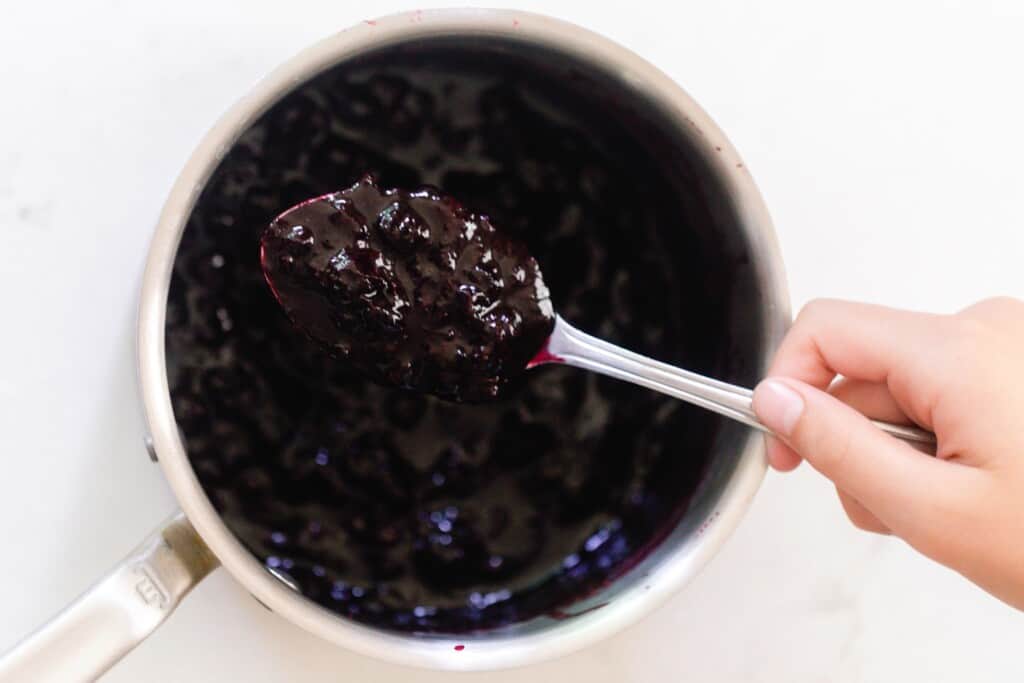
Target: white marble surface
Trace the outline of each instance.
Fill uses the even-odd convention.
[[[129,3],[109,0],[89,3],[22,2],[6,7],[0,25],[0,422],[0,532],[4,581],[0,582],[0,650],[70,600],[174,507],[172,495],[144,452],[134,384],[133,321],[136,285],[151,227],[170,184],[200,135],[223,110],[267,70],[313,40],[360,19],[415,5],[381,1],[368,10],[337,1]],[[990,293],[1024,296],[1020,257],[1024,252],[1024,98],[1019,79],[1024,57],[1024,5],[1018,0],[836,3],[750,2],[627,3],[551,0],[507,4],[565,17],[615,38],[667,70],[705,106],[736,144],[763,190],[779,229],[796,306],[814,296],[842,296],[946,312]],[[899,541],[860,534],[847,524],[828,484],[806,468],[790,476],[770,475],[746,520],[718,557],[689,588],[645,621],[603,644],[556,662],[490,676],[494,683],[559,680],[622,681],[910,681],[1021,680],[1024,618],[953,574],[918,557]],[[163,628],[106,677],[110,681],[401,681],[482,680],[384,665],[322,643],[262,609],[222,570],[202,584]]]

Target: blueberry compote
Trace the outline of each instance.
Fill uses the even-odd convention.
[[[623,88],[559,55],[538,55],[535,47],[495,40],[421,40],[341,63],[283,97],[242,133],[215,169],[192,210],[176,256],[167,309],[167,363],[173,408],[190,461],[207,495],[233,533],[259,560],[318,604],[354,620],[395,631],[456,632],[493,628],[541,615],[571,612],[570,604],[626,570],[684,516],[700,482],[728,460],[709,458],[722,422],[713,415],[650,391],[578,370],[548,365],[524,374],[486,404],[455,403],[376,383],[328,354],[290,322],[264,281],[259,254],[260,235],[275,217],[302,200],[346,188],[373,172],[382,187],[440,186],[526,246],[542,268],[554,308],[584,330],[642,353],[734,381],[754,379],[735,359],[752,357],[757,333],[743,327],[737,302],[757,299],[741,243],[736,244],[727,209],[708,194],[703,171],[654,114],[643,118]]]
[[[275,219],[261,237],[261,261],[268,284],[292,322],[328,350],[368,376],[382,382],[459,401],[481,401],[495,398],[510,379],[522,373],[549,336],[555,320],[548,293],[536,261],[523,244],[497,231],[486,216],[475,214],[451,197],[433,188],[382,191],[369,175],[347,189],[302,202]]]

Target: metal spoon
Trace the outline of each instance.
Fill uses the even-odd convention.
[[[752,390],[699,375],[637,354],[582,332],[556,315],[554,328],[546,344],[528,366],[532,368],[543,364],[558,363],[592,371],[654,390],[723,415],[766,433],[772,432],[758,420],[751,407]],[[918,428],[871,420],[876,427],[897,438],[934,452],[936,441],[934,434]]]
[[[451,197],[435,189],[412,191],[381,189],[372,176],[366,176],[351,187],[299,203],[278,216],[261,236],[260,259],[272,293],[296,326],[370,376],[386,382],[456,400],[480,400],[495,396],[503,380],[503,361],[513,357],[513,373],[543,339],[543,347],[525,367],[561,362],[617,378],[681,399],[768,432],[751,409],[752,391],[708,378],[635,354],[579,331],[555,314],[538,265],[524,245],[499,235],[486,217],[469,213]],[[915,428],[875,422],[879,428],[906,441],[928,446],[936,443],[933,435]],[[416,303],[414,274],[420,280],[434,279],[426,304]],[[468,347],[483,349],[482,358],[465,355]],[[506,282],[496,264],[517,275]],[[545,341],[544,335],[553,315],[556,324]],[[416,365],[433,368],[432,372],[416,372]],[[390,339],[391,346],[380,347],[380,339]],[[496,271],[500,286],[493,286]]]

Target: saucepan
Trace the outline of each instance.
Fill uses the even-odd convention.
[[[659,151],[685,182],[702,184],[713,206],[706,246],[710,253],[727,252],[732,268],[714,303],[729,310],[730,327],[716,332],[738,360],[723,369],[725,380],[751,385],[763,372],[790,319],[783,268],[766,208],[748,171],[724,135],[700,107],[666,75],[624,47],[569,23],[529,13],[493,10],[439,10],[402,14],[366,22],[318,43],[281,66],[242,99],[206,135],[179,176],[162,211],[151,244],[142,287],[138,323],[138,369],[151,453],[173,490],[181,508],[98,583],[0,660],[0,679],[13,681],[88,680],[100,675],[155,629],[199,580],[221,565],[264,606],[296,625],[339,646],[401,664],[448,670],[480,670],[519,666],[581,649],[627,626],[666,601],[703,567],[735,528],[763,479],[766,467],[761,435],[724,419],[716,423],[707,472],[687,508],[659,544],[626,571],[563,608],[558,619],[542,615],[487,631],[454,634],[389,632],[345,619],[308,599],[248,551],[221,518],[196,477],[177,425],[169,388],[165,331],[169,288],[177,251],[192,208],[221,160],[257,118],[282,97],[315,76],[358,56],[438,40],[467,51],[498,47],[545,71],[595,79],[633,110],[670,128],[672,142]]]

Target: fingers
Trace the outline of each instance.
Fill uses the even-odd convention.
[[[818,300],[805,306],[779,348],[768,374],[793,378],[820,389],[826,389],[837,375],[865,382],[887,385],[893,390],[899,403],[915,422],[930,426],[930,407],[933,403],[932,392],[916,385],[912,393],[907,388],[915,382],[907,378],[929,374],[917,369],[924,367],[926,354],[943,335],[948,316],[902,311],[875,305],[833,300]]]
[[[890,392],[886,385],[867,381],[843,378],[829,387],[828,392],[839,400],[870,418],[895,423],[906,423],[910,420]]]
[[[844,378],[828,387],[829,393],[868,417],[898,423],[903,423],[909,421],[885,385]],[[785,472],[795,469],[802,460],[801,456],[788,446],[783,441],[769,436],[766,440],[767,455],[770,466],[778,471]]]
[[[1005,296],[991,298],[980,301],[962,310],[958,315],[962,317],[975,319],[997,324],[1002,328],[1008,327],[1020,333],[1024,330],[1024,301]]]
[[[760,419],[838,487],[872,513],[879,523],[910,541],[927,538],[936,531],[936,520],[949,517],[949,511],[959,509],[972,483],[973,469],[936,460],[881,432],[863,415],[826,393],[799,381],[772,378],[764,381],[755,389],[753,407]]]
[[[890,529],[885,525],[872,513],[858,501],[837,488],[837,493],[843,508],[851,522],[857,527],[865,531],[882,534],[891,534]]]
[[[787,472],[796,468],[803,460],[800,455],[794,451],[781,440],[769,435],[766,436],[766,452],[769,465],[774,469],[781,472]]]
[[[933,340],[933,333],[928,327],[941,316],[900,310],[869,304],[836,300],[817,300],[809,303],[801,311],[776,355],[769,374],[790,376],[823,389],[836,374],[882,383],[891,369],[909,358],[925,344]]]

